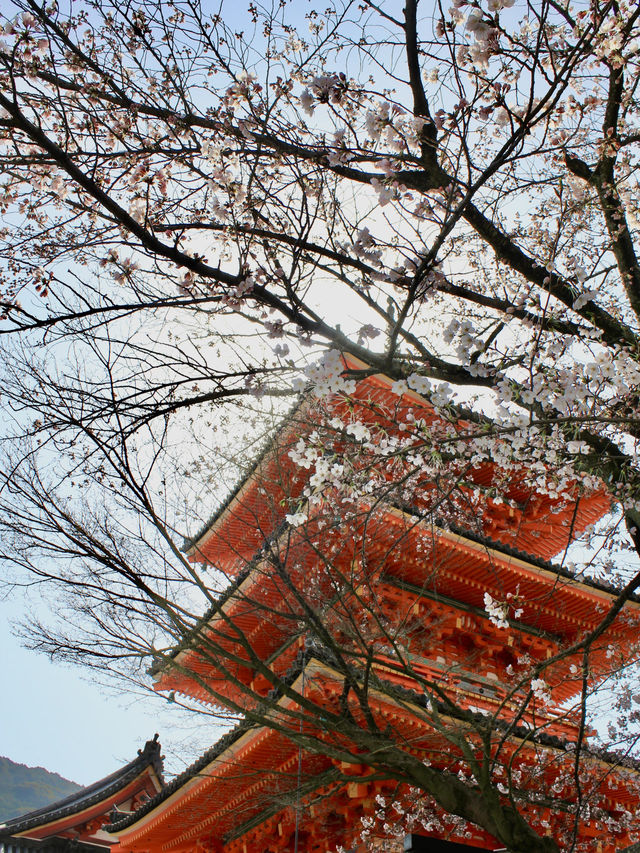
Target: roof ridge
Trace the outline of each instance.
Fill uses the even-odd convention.
[[[163,758],[161,754],[161,747],[157,732],[153,739],[146,742],[144,748],[138,750],[135,758],[119,769],[65,797],[52,803],[6,821],[0,827],[0,832],[4,835],[12,835],[72,814],[99,802],[124,786],[148,766],[152,766],[160,778],[160,783],[164,785],[163,772]]]
[[[223,500],[206,521],[202,523],[193,535],[184,538],[181,548],[181,552],[186,552],[195,547],[214,525],[226,509],[230,506],[234,499],[267,457],[281,433],[291,422],[295,414],[309,397],[305,393],[300,393],[295,402],[283,416],[276,429],[265,438],[261,447],[254,458],[240,474],[234,485]]]

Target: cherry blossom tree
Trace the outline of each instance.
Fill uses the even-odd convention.
[[[464,418],[469,433],[428,439],[421,425],[411,427],[412,442],[391,449],[403,461],[395,488],[401,492],[409,465],[413,490],[431,476],[450,497],[467,467],[497,462],[501,470],[526,469],[533,487],[549,496],[606,486],[614,504],[608,522],[587,536],[574,571],[604,573],[623,590],[606,619],[613,620],[640,585],[635,556],[640,546],[639,407],[640,375],[637,152],[640,8],[629,2],[549,0],[386,4],[340,2],[319,10],[284,2],[276,9],[211,9],[192,2],[64,3],[14,0],[1,22],[0,77],[2,316],[6,459],[2,493],[6,558],[26,574],[59,586],[78,615],[77,634],[42,630],[39,642],[52,653],[115,669],[135,665],[196,625],[200,605],[216,606],[219,588],[180,553],[180,536],[209,515],[239,457],[229,435],[247,429],[252,442],[293,395],[310,388],[317,397],[349,396],[374,372],[390,377],[396,393],[418,392],[448,423]],[[308,498],[329,488],[362,498],[388,452],[358,418],[325,425],[325,450],[306,437],[294,458],[314,478]],[[445,810],[485,827],[514,851],[559,849],[497,795],[495,781],[441,780],[408,775]],[[361,466],[329,464],[332,430],[367,459]],[[497,625],[507,625],[515,604],[487,596],[486,610]],[[470,508],[453,499],[438,504],[444,523],[457,523]],[[310,510],[290,497],[289,528],[305,531]],[[530,671],[528,702],[547,696],[543,672]],[[633,717],[632,691],[617,688],[624,729]],[[493,482],[477,499],[505,500],[504,484]],[[175,591],[189,584],[194,600],[181,605]]]

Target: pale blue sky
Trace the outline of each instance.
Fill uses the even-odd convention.
[[[25,607],[21,595],[9,600],[0,600],[0,654],[4,687],[0,704],[0,755],[31,766],[42,766],[83,785],[93,782],[131,760],[148,739],[158,731],[170,772],[179,772],[220,736],[223,729],[212,720],[192,726],[185,722],[177,707],[150,695],[107,692],[92,680],[93,672],[52,663],[44,656],[23,648],[11,632],[11,623],[24,618]],[[254,30],[245,8],[229,2],[225,7],[225,20],[233,30],[244,29],[252,48],[252,62],[261,56],[262,37],[260,29]],[[307,8],[287,9],[287,21],[292,24],[292,15],[298,16],[297,23],[307,31],[303,15]],[[205,3],[205,11],[218,12],[218,6]]]
[[[184,720],[178,707],[152,695],[109,692],[92,680],[93,672],[52,663],[43,655],[24,649],[11,632],[10,622],[20,617],[23,607],[19,597],[13,601],[0,601],[0,642],[3,681],[2,700],[0,704],[0,754],[14,761],[32,766],[42,766],[83,785],[96,781],[134,758],[138,749],[158,731],[169,773],[179,772],[220,736],[221,731],[214,721],[201,720],[199,728]]]

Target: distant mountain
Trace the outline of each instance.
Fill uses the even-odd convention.
[[[40,808],[68,796],[81,788],[81,786],[41,767],[30,767],[12,761],[5,757],[0,757],[0,822]]]

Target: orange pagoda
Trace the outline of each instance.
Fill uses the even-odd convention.
[[[241,721],[192,766],[131,815],[113,821],[107,828],[117,839],[117,853],[324,853],[330,851],[462,851],[506,849],[489,829],[456,816],[446,797],[488,784],[502,803],[509,801],[540,837],[553,836],[558,848],[612,853],[638,841],[639,768],[631,759],[592,749],[581,696],[638,654],[640,601],[630,600],[600,634],[592,636],[617,596],[606,584],[576,576],[549,561],[611,507],[606,491],[565,484],[561,493],[533,486],[520,466],[447,462],[447,448],[477,432],[472,425],[437,412],[425,399],[352,361],[346,367],[365,372],[348,397],[337,394],[321,402],[305,396],[229,499],[186,548],[190,560],[229,585],[195,627],[153,669],[157,690],[177,693],[241,717]]]

